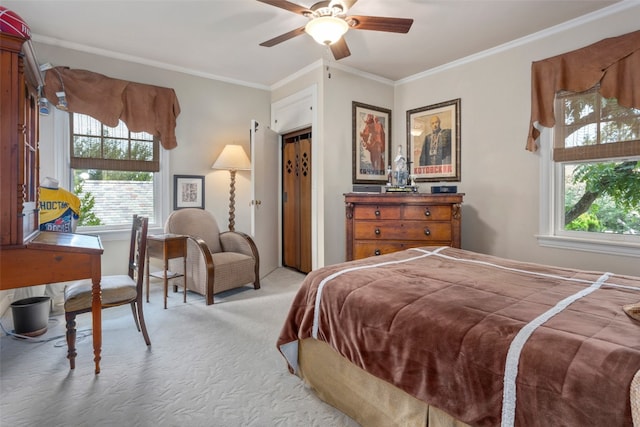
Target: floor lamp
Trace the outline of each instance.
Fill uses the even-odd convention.
[[[237,170],[250,170],[251,166],[250,161],[241,145],[227,144],[212,166],[212,169],[216,169],[229,170],[230,174],[230,186],[229,209],[229,231],[235,231],[235,176]]]

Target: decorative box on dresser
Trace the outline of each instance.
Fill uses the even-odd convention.
[[[464,194],[383,193],[379,194],[363,193],[346,193],[345,197],[346,221],[346,257],[348,261],[384,254],[420,246],[444,246],[461,247],[461,205]]]

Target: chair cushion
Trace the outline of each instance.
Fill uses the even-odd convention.
[[[101,285],[102,307],[135,300],[137,295],[136,283],[132,278],[127,275],[114,275],[112,276],[103,276],[101,280]],[[70,284],[65,287],[64,296],[64,308],[67,312],[87,310],[91,308],[92,302],[92,284],[90,279],[75,282]]]
[[[212,256],[214,267],[214,291],[215,293],[252,283],[255,279],[255,262],[254,258],[243,254],[232,252],[222,252],[218,253],[213,253]]]

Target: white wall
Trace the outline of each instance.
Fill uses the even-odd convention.
[[[447,67],[397,85],[394,113],[400,120],[395,120],[394,139],[406,138],[402,132],[406,123],[400,112],[461,97],[462,179],[458,185],[460,192],[466,193],[463,206],[462,235],[462,248],[517,259],[587,269],[602,270],[639,275],[640,271],[635,258],[539,247],[535,236],[538,232],[540,191],[539,154],[524,151],[530,114],[530,68],[532,62],[583,47],[604,38],[639,30],[640,4],[634,8],[605,18],[564,27],[561,31],[541,37],[530,37],[527,42],[473,61]],[[432,183],[423,183],[421,192],[428,192]]]
[[[393,107],[394,88],[392,82],[373,79],[346,70],[331,63],[323,63],[272,91],[272,103],[304,90],[309,86],[314,85],[318,86],[318,99],[316,108],[319,112],[317,125],[313,130],[312,148],[313,188],[317,201],[313,211],[313,220],[317,222],[319,241],[316,249],[319,253],[320,265],[327,265],[343,262],[346,256],[345,241],[345,211],[343,194],[352,191],[352,101],[354,101],[389,109]]]
[[[169,151],[170,187],[172,187],[174,174],[205,175],[205,208],[213,213],[218,220],[221,229],[226,229],[228,225],[229,186],[230,180],[228,171],[211,170],[212,165],[226,143],[242,144],[249,156],[249,141],[250,119],[268,123],[270,115],[270,94],[268,90],[257,89],[115,59],[36,42],[34,46],[39,63],[49,62],[54,65],[89,70],[115,78],[173,88],[176,92],[182,110],[177,121],[176,134],[179,147]],[[250,231],[250,175],[248,171],[239,171],[236,178],[236,230]],[[126,273],[126,258],[128,254],[128,240],[112,240],[104,238],[103,274]],[[44,118],[40,138],[41,149],[44,153],[52,152],[53,136],[52,124]],[[49,156],[43,155],[41,159],[41,177],[51,173],[52,164]],[[171,212],[173,205],[173,194],[171,189],[165,200]]]
[[[182,110],[176,130],[179,146],[170,152],[170,174],[206,175],[206,208],[218,218],[222,228],[227,225],[229,179],[226,171],[211,171],[210,166],[227,142],[241,143],[249,153],[248,139],[250,118],[269,124],[270,103],[316,84],[318,88],[318,122],[313,136],[319,150],[312,163],[318,169],[318,218],[320,266],[343,261],[345,252],[344,206],[342,194],[351,190],[351,167],[352,131],[351,102],[356,101],[392,109],[392,144],[406,143],[406,110],[458,98],[462,99],[462,178],[458,190],[466,193],[463,211],[462,247],[490,254],[572,267],[640,274],[633,258],[538,247],[535,236],[538,231],[539,179],[539,155],[524,151],[530,108],[530,62],[582,47],[606,37],[618,35],[638,29],[640,6],[590,22],[575,22],[543,37],[532,37],[512,48],[499,49],[491,55],[477,57],[394,84],[345,71],[339,64],[316,64],[271,91],[251,88],[39,43],[34,45],[39,61],[91,70],[113,77],[175,88]],[[249,173],[240,172],[237,177],[236,200],[236,229],[248,230],[250,225],[249,192]],[[121,272],[127,245],[125,241],[105,241],[104,273]],[[45,125],[40,139],[43,147],[52,142]],[[424,183],[420,190],[428,193],[431,183]],[[42,158],[42,169],[46,171],[48,159]]]
[[[325,256],[326,265],[344,262],[346,255],[345,205],[343,194],[352,191],[353,147],[353,128],[352,105],[353,101],[391,110],[393,106],[394,89],[391,83],[384,83],[335,68],[330,68],[331,78],[325,70],[325,102],[323,110],[325,143],[323,147],[325,167],[324,184]],[[393,111],[391,117],[391,130],[395,129],[401,122]],[[395,147],[398,143],[390,133],[391,146]]]
[[[612,271],[624,274],[640,274],[636,259],[629,257],[539,247],[535,236],[539,231],[539,209],[540,197],[539,154],[524,150],[530,113],[530,68],[532,62],[582,47],[599,40],[637,30],[640,5],[609,16],[578,20],[475,56],[436,70],[428,71],[390,86],[381,80],[347,72],[342,67],[323,64],[321,72],[309,73],[272,90],[272,103],[300,90],[312,82],[319,86],[320,129],[314,129],[314,143],[321,143],[321,159],[314,158],[314,167],[323,167],[319,189],[324,225],[324,242],[321,247],[326,265],[344,261],[345,237],[343,193],[351,189],[351,159],[352,133],[351,100],[392,109],[392,145],[407,144],[405,111],[461,97],[462,180],[457,184],[460,192],[466,193],[463,209],[462,248],[517,259],[580,268]],[[429,192],[432,183],[420,183],[420,192]]]

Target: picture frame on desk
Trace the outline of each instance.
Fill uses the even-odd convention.
[[[204,209],[205,203],[205,176],[189,175],[174,175],[174,210],[185,208],[197,208]]]
[[[352,159],[352,184],[385,184],[387,180],[387,167],[391,162],[391,123],[392,117],[391,110],[354,101],[352,101],[352,130],[353,134]]]
[[[407,111],[407,153],[411,170],[410,174],[414,182],[461,181],[461,136],[460,132],[461,124],[461,98],[456,99]]]

